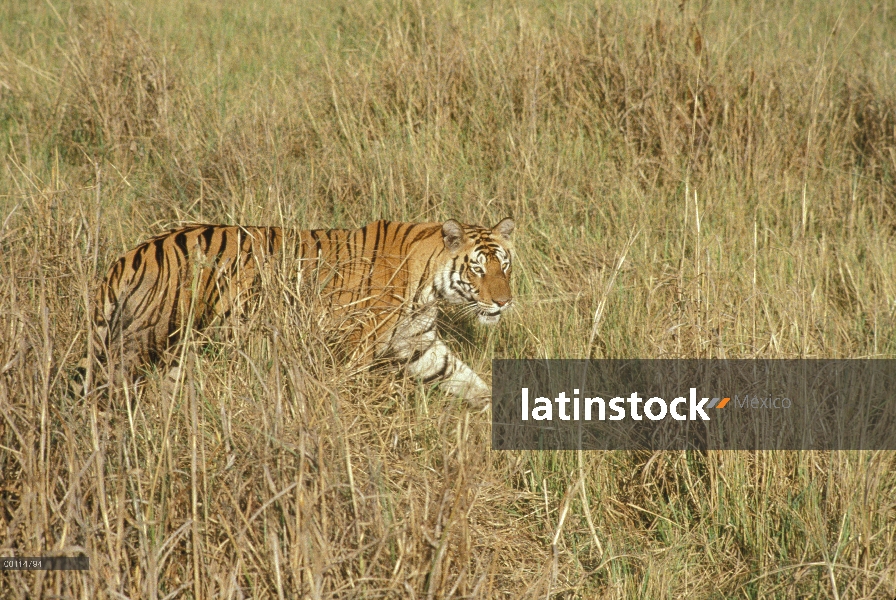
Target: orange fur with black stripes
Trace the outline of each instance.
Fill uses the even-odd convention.
[[[496,323],[513,300],[510,287],[512,219],[505,219],[492,228],[464,225],[454,221],[416,224],[378,221],[356,230],[316,230],[292,231],[274,227],[194,225],[173,230],[148,240],[126,253],[112,265],[96,296],[93,318],[95,349],[115,368],[132,374],[135,368],[161,358],[182,338],[186,327],[203,328],[218,318],[239,309],[258,288],[263,265],[297,264],[296,285],[310,283],[329,308],[353,324],[349,338],[358,350],[373,358],[392,359],[404,364],[409,373],[425,381],[439,381],[450,393],[470,399],[489,395],[489,387],[439,339],[436,324],[438,303],[462,304],[484,324]],[[280,261],[286,252],[294,252],[297,262]]]

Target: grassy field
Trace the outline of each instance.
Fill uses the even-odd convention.
[[[161,376],[149,373],[146,386],[86,400],[67,396],[69,374],[86,350],[88,297],[114,257],[164,227],[195,221],[309,227],[354,227],[379,218],[416,221],[455,219],[489,225],[510,214],[516,219],[515,310],[492,330],[446,317],[449,344],[488,378],[491,358],[673,357],[896,357],[896,8],[889,2],[740,2],[733,0],[575,3],[445,1],[222,2],[0,1],[0,555],[24,556],[85,551],[92,559],[90,572],[0,572],[0,596],[12,598],[259,598],[881,598],[896,597],[896,456],[891,452],[491,452],[489,413],[390,373],[359,373],[326,357],[326,318],[283,308],[275,298],[211,343],[197,336],[185,347],[184,378],[172,393],[161,393]]]

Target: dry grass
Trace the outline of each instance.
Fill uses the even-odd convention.
[[[358,372],[328,356],[328,323],[313,311],[287,310],[276,293],[228,333],[191,340],[174,394],[161,393],[162,378],[151,373],[144,388],[115,390],[105,402],[67,397],[67,375],[86,349],[87,297],[113,257],[166,225],[197,221],[315,227],[359,225],[374,219],[495,221],[509,213],[518,220],[517,310],[495,331],[448,320],[456,348],[483,374],[492,357],[892,357],[896,354],[896,93],[896,13],[886,2],[657,2],[651,5],[520,3],[353,2],[295,7],[286,3],[4,2],[0,30],[0,377],[0,556],[87,552],[90,572],[0,572],[3,597],[235,597],[892,598],[896,593],[896,466],[892,452],[565,453],[489,451],[489,414],[392,374]]]

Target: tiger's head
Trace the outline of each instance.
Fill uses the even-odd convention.
[[[441,232],[445,250],[450,256],[447,267],[437,279],[437,287],[442,297],[452,304],[464,304],[470,312],[475,313],[482,324],[496,324],[504,311],[512,305],[510,279],[512,266],[510,237],[515,225],[511,218],[506,218],[490,229],[477,226],[463,225],[454,220],[448,220],[443,224]]]

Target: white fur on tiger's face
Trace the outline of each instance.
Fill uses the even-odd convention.
[[[410,374],[424,381],[437,381],[450,393],[467,398],[483,398],[491,391],[478,375],[454,355],[436,333],[439,301],[462,305],[483,324],[495,324],[512,303],[510,237],[515,225],[509,217],[491,228],[461,224],[453,220],[442,223],[402,223],[378,221],[355,230],[284,230],[278,227],[193,225],[171,230],[135,247],[113,263],[97,293],[93,313],[95,355],[106,362],[106,372],[132,375],[138,367],[173,355],[170,351],[182,338],[188,325],[198,330],[229,314],[236,314],[259,291],[263,264],[273,268],[285,264],[297,264],[296,280],[316,291],[327,309],[347,323],[343,338],[356,346],[355,355],[372,360],[398,360]],[[293,262],[272,260],[275,255],[295,257]]]

